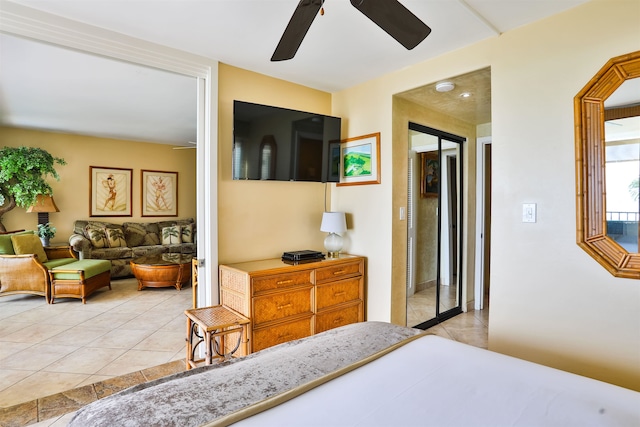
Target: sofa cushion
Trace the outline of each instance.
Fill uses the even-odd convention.
[[[0,255],[14,255],[15,253],[11,239],[12,236],[16,235],[29,234],[33,234],[33,231],[29,230],[28,231],[24,231],[5,234],[0,235]]]
[[[161,254],[167,252],[167,246],[159,245],[150,245],[148,246],[141,246],[132,248],[132,254],[134,258],[151,255],[157,254]]]
[[[176,225],[168,227],[162,227],[162,244],[167,245],[176,244],[181,242],[181,226]]]
[[[127,247],[127,243],[125,240],[124,232],[120,229],[112,228],[106,228],[105,230],[106,234],[106,238],[108,243],[108,246],[112,248],[123,247]]]
[[[97,249],[108,247],[106,232],[106,228],[95,225],[89,224],[85,227],[84,233],[85,237],[90,240],[93,247]]]
[[[155,223],[143,223],[125,222],[123,225],[125,239],[128,247],[132,248],[139,246],[157,245],[160,244],[159,231],[158,225]]]
[[[48,258],[39,237],[33,234],[20,234],[16,235],[11,235],[11,241],[13,245],[13,249],[16,255],[29,254],[36,254],[40,262],[44,263],[48,261]]]
[[[119,247],[115,248],[108,248],[92,249],[92,259],[100,259],[111,260],[127,258],[131,258],[133,253],[131,249],[127,247]]]
[[[193,224],[186,224],[181,226],[181,242],[184,243],[193,243]]]

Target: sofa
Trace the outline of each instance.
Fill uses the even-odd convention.
[[[47,303],[51,302],[51,286],[49,269],[71,264],[77,261],[75,255],[68,246],[48,247],[43,247],[39,238],[30,231],[20,231],[22,232],[0,233],[0,295],[29,294],[44,296]]]
[[[132,276],[130,261],[141,256],[166,253],[177,253],[195,256],[197,252],[196,233],[196,225],[193,218],[152,222],[125,222],[121,224],[89,220],[75,220],[73,232],[69,239],[69,244],[79,255],[80,259],[96,259],[109,260],[111,264],[111,278],[120,278]]]

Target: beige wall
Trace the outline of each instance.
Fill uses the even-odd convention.
[[[219,260],[221,264],[233,262],[280,257],[284,251],[309,249],[324,251],[323,245],[324,233],[319,230],[324,207],[325,184],[312,182],[232,181],[233,111],[233,101],[238,100],[324,114],[331,114],[331,95],[327,93],[226,65],[219,64],[219,161],[218,170]]]
[[[73,228],[73,222],[78,219],[89,219],[89,166],[97,166],[133,169],[132,174],[132,217],[95,217],[96,220],[118,223],[129,221],[156,221],[167,217],[149,217],[141,218],[141,200],[140,177],[142,169],[178,172],[178,218],[196,218],[196,194],[195,190],[196,176],[196,150],[174,150],[168,145],[100,138],[70,134],[46,132],[16,128],[0,127],[0,146],[16,147],[20,146],[37,147],[47,150],[53,156],[63,158],[68,164],[56,167],[61,180],[47,179],[53,189],[54,199],[61,212],[49,214],[50,221],[57,229],[56,235],[52,240],[53,244],[67,242]],[[26,213],[24,208],[17,207],[3,217],[3,223],[8,230],[17,229],[35,229],[37,225],[37,213]]]
[[[489,347],[493,350],[640,390],[640,281],[614,278],[577,246],[575,233],[575,168],[573,110],[573,97],[611,57],[640,49],[640,3],[636,0],[596,0],[556,16],[341,92],[333,95],[333,114],[349,118],[345,133],[350,136],[380,131],[382,136],[382,185],[357,188],[338,187],[332,195],[335,209],[353,212],[355,226],[351,233],[353,252],[367,256],[369,261],[368,314],[370,320],[389,320],[391,316],[391,286],[405,286],[391,270],[404,271],[402,259],[391,253],[393,229],[407,226],[399,221],[393,206],[402,206],[402,196],[391,192],[398,166],[395,135],[392,131],[392,95],[429,83],[489,66],[492,72],[493,200]],[[521,222],[522,204],[526,202],[538,203],[538,222],[531,224]],[[476,162],[473,151],[466,160]]]

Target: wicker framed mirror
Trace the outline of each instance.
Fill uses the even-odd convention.
[[[605,110],[617,110],[612,116],[619,117],[640,116],[640,95],[634,87],[635,101],[627,101],[627,105],[617,105],[611,109],[605,102],[626,82],[640,77],[640,50],[626,55],[612,58],[574,98],[576,162],[577,230],[577,244],[614,276],[620,277],[640,279],[640,255],[637,248],[638,236],[638,200],[636,195],[635,220],[636,243],[631,252],[606,229],[613,226],[607,208],[606,176],[607,149],[605,141],[605,121],[611,112]],[[636,143],[640,144],[640,138],[636,137]],[[630,82],[635,85],[640,81]]]

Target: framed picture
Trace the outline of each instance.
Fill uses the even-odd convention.
[[[376,184],[381,183],[380,168],[380,132],[352,138],[341,141],[340,146],[340,180],[337,186]]]
[[[437,151],[433,151],[429,152],[424,152],[420,153],[421,165],[421,180],[420,191],[421,197],[438,197],[440,184],[440,167],[438,153]]]
[[[141,170],[141,201],[142,217],[173,216],[178,216],[178,172],[171,172],[148,170]]]
[[[90,166],[90,217],[132,216],[132,169],[100,167]]]

